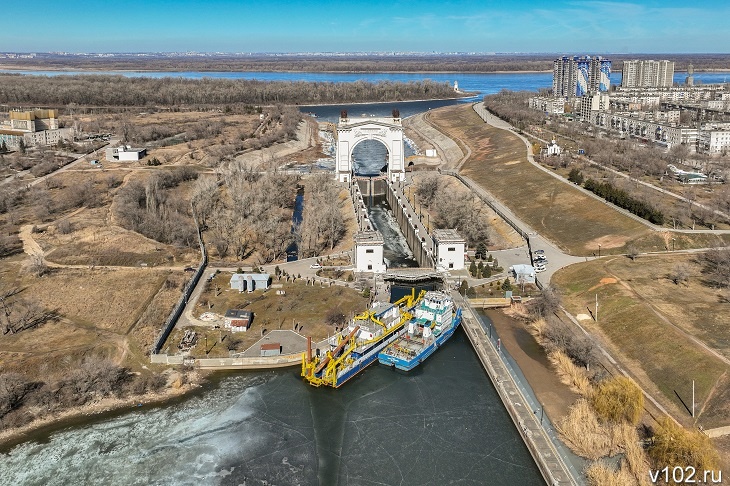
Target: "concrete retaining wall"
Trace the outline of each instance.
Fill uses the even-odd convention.
[[[170,314],[167,319],[152,349],[152,355],[157,355],[166,341],[184,310],[190,297],[199,281],[204,271],[207,266],[208,260],[207,252],[204,244],[201,231],[196,221],[195,221],[198,232],[198,236],[201,255],[201,260],[199,265],[192,277],[185,287],[182,295]]]
[[[417,230],[415,222],[408,218],[408,214],[415,214],[408,201],[405,197],[398,198],[393,189],[386,184],[385,192],[387,200],[411,251],[413,252],[414,258],[422,268],[434,267],[434,263],[425,246],[420,238],[432,238],[427,234]]]

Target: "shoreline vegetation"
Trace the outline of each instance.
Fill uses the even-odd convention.
[[[139,394],[131,394],[123,397],[109,396],[96,399],[83,405],[54,411],[42,416],[38,416],[31,421],[19,427],[6,427],[0,431],[0,455],[6,454],[15,447],[32,440],[42,437],[68,425],[80,425],[103,418],[107,414],[115,414],[127,413],[138,408],[152,406],[156,407],[168,405],[177,400],[187,399],[196,392],[203,390],[208,381],[206,377],[197,374],[189,382],[174,384],[157,391],[149,391]]]
[[[235,79],[210,79],[126,77],[119,75],[76,75],[55,77],[11,74],[0,74],[0,103],[11,105],[77,106],[118,107],[134,107],[156,105],[174,108],[186,106],[216,106],[229,108],[234,105],[302,105],[394,102],[418,100],[434,100],[454,97],[454,89],[449,83],[426,80],[403,82],[383,81],[375,83],[360,80],[350,83],[291,81],[270,81]],[[465,93],[467,97],[475,94]]]
[[[354,53],[340,54],[325,53],[319,54],[211,54],[199,53],[194,57],[172,53],[123,53],[109,54],[102,57],[85,54],[71,54],[35,53],[33,58],[3,58],[0,62],[3,68],[53,70],[74,69],[144,71],[214,71],[323,72],[363,73],[374,72],[410,73],[439,73],[460,72],[464,73],[551,72],[553,59],[566,53],[538,54],[411,54]],[[675,63],[675,72],[685,72],[691,63],[696,72],[706,70],[727,70],[730,63],[730,54],[644,54],[592,53],[612,60],[616,70],[620,68],[622,61],[632,59],[672,59]]]

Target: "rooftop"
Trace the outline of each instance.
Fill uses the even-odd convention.
[[[250,319],[253,313],[249,310],[230,309],[226,311],[225,316],[226,318],[241,319]]]
[[[440,243],[465,243],[464,238],[454,229],[435,229],[432,231],[432,235],[435,240]]]
[[[378,231],[362,231],[355,234],[354,239],[356,244],[361,245],[380,245],[384,244],[384,239],[382,234]]]

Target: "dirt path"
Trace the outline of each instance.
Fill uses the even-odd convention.
[[[18,236],[22,243],[24,253],[30,256],[37,255],[43,256],[44,252],[40,246],[35,240],[32,236],[32,230],[35,225],[28,224],[21,227],[20,231]]]

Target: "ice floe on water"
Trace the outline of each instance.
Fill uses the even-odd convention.
[[[305,453],[286,454],[287,466],[281,466],[281,460],[261,459],[283,449],[281,441],[289,442],[291,433],[283,422],[261,412],[268,407],[267,398],[260,394],[260,387],[283,377],[274,375],[265,381],[241,376],[225,380],[221,387],[176,405],[127,414],[104,422],[69,429],[54,434],[46,444],[28,443],[19,445],[0,460],[0,483],[16,485],[115,484],[170,484],[178,485],[217,484],[229,480],[236,484],[245,480],[277,477],[288,483],[287,479],[302,481],[303,462],[313,470],[313,457]],[[300,433],[290,442],[292,446],[308,444],[311,450],[311,437]]]

